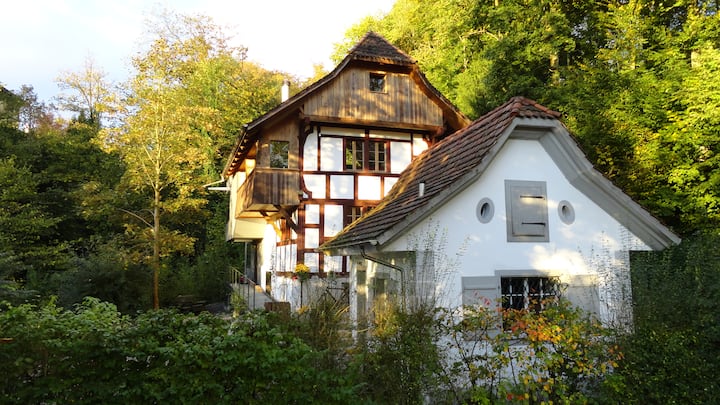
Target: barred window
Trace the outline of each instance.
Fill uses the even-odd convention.
[[[555,277],[501,277],[501,296],[503,309],[528,310],[539,312],[544,308],[548,301],[559,296],[559,280]]]

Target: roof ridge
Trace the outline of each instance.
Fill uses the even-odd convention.
[[[412,65],[417,63],[415,59],[410,56],[399,48],[391,43],[381,35],[371,30],[369,31],[349,50],[347,55],[355,59],[382,60],[388,60],[401,64]]]

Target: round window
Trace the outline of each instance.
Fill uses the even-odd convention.
[[[481,223],[489,223],[492,219],[494,215],[494,205],[492,201],[488,198],[484,198],[478,202],[476,209],[476,215],[478,219]]]
[[[564,200],[558,204],[558,213],[559,217],[563,223],[568,224],[568,225],[573,223],[575,219],[575,212],[573,207],[568,201]]]

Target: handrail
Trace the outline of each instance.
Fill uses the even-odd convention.
[[[246,276],[243,272],[233,266],[229,266],[229,282],[235,292],[242,295],[249,308],[256,309],[256,300],[257,284]],[[267,298],[273,302],[277,301],[271,296],[263,291],[263,293]],[[239,288],[240,285],[247,285],[248,288]]]

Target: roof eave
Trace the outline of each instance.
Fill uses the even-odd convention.
[[[682,239],[674,233],[634,200],[593,167],[564,125],[558,120],[547,122],[552,123],[543,134],[539,135],[538,139],[543,147],[560,169],[563,174],[569,182],[640,239],[649,247],[655,250],[661,250],[680,243]],[[532,123],[533,119],[518,119],[525,122]]]

